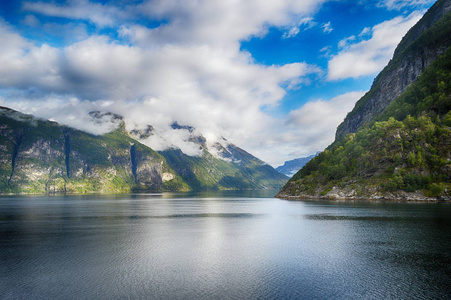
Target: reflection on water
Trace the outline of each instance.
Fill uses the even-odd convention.
[[[226,192],[79,196],[57,197],[0,197],[0,299],[115,299],[119,298],[146,299],[209,299],[213,298],[248,299],[330,299],[450,299],[451,272],[451,204],[416,204],[348,202],[292,202],[272,198],[274,191]]]

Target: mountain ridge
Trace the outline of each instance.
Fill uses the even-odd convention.
[[[411,200],[428,201],[451,200],[451,26],[451,0],[441,0],[436,2],[420,21],[413,27],[401,42],[392,60],[377,77],[370,91],[358,101],[355,107],[338,128],[335,141],[291,178],[277,196],[282,198],[339,199],[391,200]],[[410,84],[406,86],[404,79],[413,74]],[[422,53],[427,56],[415,57],[414,53]],[[398,69],[400,61],[404,67]],[[432,48],[441,50],[429,52]],[[388,84],[380,86],[381,81]],[[431,27],[425,29],[425,23]],[[425,59],[431,63],[424,64]]]
[[[29,115],[24,114],[3,106],[0,110],[0,134],[3,138],[0,142],[0,193],[6,194],[23,193],[28,194],[61,193],[114,193],[152,191],[180,191],[203,190],[244,189],[264,189],[281,187],[288,179],[258,159],[236,146],[229,144],[228,156],[232,157],[231,150],[240,155],[241,163],[235,162],[231,159],[221,159],[209,153],[206,148],[202,148],[202,155],[193,159],[179,150],[179,165],[173,163],[170,153],[178,149],[157,152],[133,137],[126,129],[125,124],[119,115],[94,111],[92,115],[100,122],[102,118],[113,120],[117,126],[113,131],[98,136]],[[199,147],[202,147],[202,141],[198,136]]]
[[[343,138],[346,134],[356,132],[358,128],[366,124],[372,120],[374,116],[382,112],[384,108],[403,93],[435,59],[442,55],[451,44],[451,16],[449,13],[451,10],[451,0],[439,0],[433,5],[418,23],[411,28],[401,41],[396,49],[393,57],[385,68],[378,74],[373,83],[371,88],[356,104],[353,110],[349,112],[345,119],[338,127],[336,133],[336,139]],[[437,30],[437,26],[445,30]],[[421,47],[417,46],[421,43]]]
[[[296,173],[307,163],[317,155],[321,152],[318,152],[318,153],[304,157],[298,158],[284,162],[284,164],[275,168],[276,170],[285,175],[290,177],[294,175]]]

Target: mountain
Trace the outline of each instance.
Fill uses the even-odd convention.
[[[270,189],[282,187],[288,179],[285,175],[281,174],[267,164],[237,146],[230,143],[224,138],[219,141],[210,144],[194,127],[187,125],[182,125],[175,122],[171,125],[171,129],[180,137],[178,142],[184,142],[183,148],[188,147],[190,152],[194,150],[199,151],[199,155],[186,155],[176,144],[166,149],[159,152],[166,160],[169,164],[193,190],[241,189]],[[152,126],[148,125],[144,130],[133,130],[129,133],[136,139],[145,144],[153,137],[164,140],[165,137],[154,130]]]
[[[203,154],[193,156],[187,155],[179,149],[173,148],[158,152],[165,158],[168,163],[192,189],[196,190],[237,189],[256,189],[279,188],[289,180],[285,175],[281,174],[267,164],[240,148],[223,140],[224,143],[217,142],[209,146],[204,137],[195,133],[193,128],[189,126],[181,126],[173,123],[172,128],[175,130],[184,130],[190,133],[187,141],[199,146]]]
[[[417,24],[409,30],[396,49],[393,58],[375,79],[369,92],[360,99],[352,111],[348,114],[343,123],[338,126],[336,133],[336,139],[342,138],[349,133],[354,133],[362,126],[367,124],[385,109],[392,101],[400,96],[423,72],[429,65],[445,52],[451,44],[450,21],[451,1],[447,0],[440,0],[435,3]]]
[[[283,165],[276,168],[276,170],[283,174],[288,176],[291,177],[295,174],[307,163],[316,156],[319,152],[317,154],[295,159],[288,161],[286,161]]]
[[[91,193],[95,192],[110,193],[149,191],[180,191],[230,189],[249,189],[280,188],[288,179],[263,162],[233,144],[223,143],[227,146],[214,146],[223,152],[223,157],[211,154],[203,143],[204,138],[197,136],[200,149],[200,156],[188,156],[178,149],[171,149],[158,153],[133,137],[139,135],[142,139],[153,134],[153,129],[150,125],[144,130],[128,132],[121,116],[112,113],[94,112],[89,113],[95,122],[109,121],[115,124],[116,128],[110,132],[100,136],[94,135],[18,112],[5,107],[0,108],[0,193]],[[187,130],[177,128],[173,130]]]
[[[436,2],[424,16],[406,35],[398,46],[391,61],[377,77],[368,93],[360,99],[341,125],[337,129],[336,139],[327,149],[309,162],[296,174],[290,180],[279,193],[279,198],[372,199],[429,200],[451,200],[451,11],[451,0],[441,0]]]

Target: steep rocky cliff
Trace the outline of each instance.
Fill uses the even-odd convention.
[[[279,193],[277,197],[288,198],[424,200],[451,200],[451,25],[450,0],[443,0],[436,3],[406,36],[398,47],[392,60],[376,79],[370,91],[360,100],[338,129],[336,139],[326,150],[313,159],[294,175]]]
[[[346,134],[356,132],[358,128],[370,122],[373,118],[379,114],[394,100],[398,97],[414,82],[418,79],[419,75],[451,45],[451,16],[449,13],[451,10],[451,0],[438,0],[415,26],[411,28],[396,49],[393,58],[380,74],[375,79],[369,92],[365,95],[357,102],[355,107],[347,116],[342,124],[337,128],[336,139],[343,138]]]

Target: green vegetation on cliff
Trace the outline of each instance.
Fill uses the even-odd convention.
[[[355,133],[348,134],[345,138],[334,144],[310,162],[298,173],[291,179],[282,192],[288,195],[315,195],[326,196],[335,186],[344,191],[343,196],[369,198],[376,192],[382,195],[399,191],[412,192],[421,191],[426,197],[451,197],[451,164],[449,160],[451,156],[451,112],[441,118],[424,115],[415,117],[409,116],[401,122],[391,118],[386,121],[378,122]]]
[[[338,139],[324,151],[304,166],[287,184],[278,195],[282,196],[349,198],[391,198],[395,199],[428,197],[442,199],[451,199],[451,48],[450,48],[424,71],[416,82],[409,86],[403,94],[387,106],[382,113],[374,116],[372,120],[354,133],[347,134],[344,138]]]
[[[395,99],[402,95],[409,86],[418,79],[428,66],[441,56],[451,45],[451,0],[440,0],[435,3],[417,24],[412,28],[409,31],[397,47],[393,57],[386,67],[381,71],[375,79],[371,88],[356,104],[352,111],[348,113],[343,123],[338,126],[336,134],[336,139],[343,138],[347,133],[355,132],[362,126],[372,121]]]

